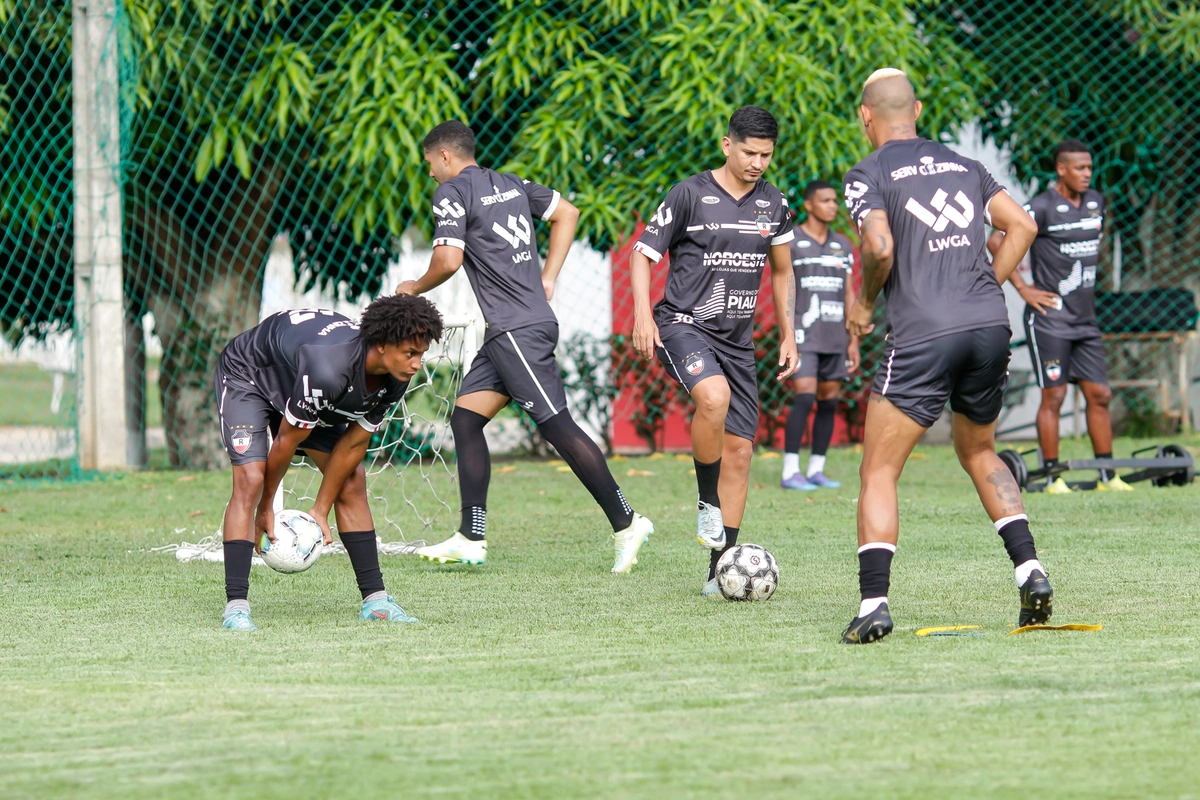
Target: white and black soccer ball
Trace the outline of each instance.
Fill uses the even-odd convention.
[[[778,586],[779,576],[778,567],[772,555],[763,547],[752,544],[738,544],[726,551],[717,563],[715,576],[719,589],[725,598],[732,601],[756,601],[770,598]]]
[[[272,543],[264,534],[260,542],[262,560],[268,566],[281,573],[298,573],[309,569],[319,558],[323,545],[323,534],[317,522],[307,513],[294,510],[284,510],[276,513],[274,529],[276,541]]]

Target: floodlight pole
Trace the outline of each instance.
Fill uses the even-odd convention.
[[[122,266],[122,200],[119,176],[121,158],[116,11],[116,0],[72,0],[73,177],[74,181],[74,300],[78,369],[77,416],[79,465],[86,469],[120,469],[128,466],[125,388],[124,304]]]

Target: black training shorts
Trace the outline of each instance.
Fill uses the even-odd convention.
[[[846,364],[847,358],[846,353],[828,353],[806,352],[798,352],[799,364],[790,379],[794,380],[800,378],[816,378],[820,382],[848,380],[849,376]]]
[[[940,416],[947,402],[955,413],[962,414],[977,425],[991,424],[998,418],[1008,380],[1009,344],[1011,333],[1007,326],[993,326],[975,330],[953,333],[908,347],[897,347],[890,345],[876,372],[873,391],[882,395],[920,425],[930,428]]]
[[[459,397],[482,391],[493,391],[511,398],[527,411],[537,424],[541,424],[566,409],[565,389],[554,352],[558,339],[558,327],[556,323],[539,323],[500,334],[484,343],[469,368],[458,393]]]
[[[1048,334],[1038,329],[1038,311],[1027,311],[1024,322],[1027,336],[1027,344],[1039,387],[1046,388],[1061,386],[1068,383],[1089,382],[1108,386],[1105,362],[1105,351],[1101,336],[1093,330],[1082,338],[1070,339]]]
[[[759,418],[759,399],[755,363],[752,355],[734,356],[713,347],[702,333],[688,324],[672,324],[659,328],[659,334],[664,346],[656,350],[660,361],[666,367],[668,374],[690,392],[700,381],[713,376],[723,376],[729,385],[730,400],[725,422],[725,431],[753,442],[757,433]]]

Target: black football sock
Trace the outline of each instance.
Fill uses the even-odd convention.
[[[600,449],[578,426],[565,409],[537,426],[543,437],[551,444],[591,494],[604,512],[614,531],[625,530],[632,522],[634,512],[626,500],[611,473]]]
[[[451,426],[454,439],[461,498],[462,520],[459,530],[467,539],[483,540],[485,531],[485,511],[490,478],[490,454],[484,433],[484,428],[490,420],[481,414],[456,406],[451,415]],[[480,512],[477,526],[475,508]]]
[[[723,555],[736,544],[740,529],[739,527],[724,526],[726,537],[726,544],[723,549],[710,551],[710,563],[707,580],[712,580],[715,576],[716,565]]]
[[[1115,475],[1115,471],[1106,468],[1102,468],[1098,470],[1100,481],[1105,482],[1109,481]],[[1112,452],[1108,452],[1106,453],[1095,453],[1095,458],[1100,459],[1112,459]]]
[[[1020,514],[1002,518],[994,523],[1014,566],[1018,567],[1027,562],[1037,558],[1035,544],[1029,526],[1026,514]]]
[[[379,563],[375,530],[338,532],[346,550],[354,570],[358,586],[364,599],[373,594],[386,591]]]
[[[721,465],[721,458],[709,464],[704,464],[693,458],[696,473],[699,501],[720,508],[718,489]]]
[[[252,541],[246,540],[228,540],[223,542],[223,548],[226,588],[227,601],[240,600],[246,600],[248,596],[249,580],[252,560],[254,553],[254,545]]]
[[[890,570],[896,546],[889,543],[869,543],[858,548],[860,594],[861,600],[859,617],[865,616],[887,600],[887,596],[890,586]]]
[[[834,428],[837,403],[837,398],[817,401],[817,411],[813,426],[812,455],[822,456],[826,454],[832,438]]]
[[[798,453],[807,425],[807,421],[811,410],[816,400],[816,394],[796,394],[785,425],[785,440],[784,449],[786,453]],[[814,443],[815,441],[815,428],[814,430]]]
[[[1054,466],[1058,463],[1058,458],[1044,458],[1042,462],[1044,468],[1050,468]]]

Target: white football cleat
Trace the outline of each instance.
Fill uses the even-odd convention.
[[[697,539],[701,545],[710,550],[719,550],[724,548],[726,543],[726,536],[721,509],[704,502],[698,500],[698,520]]]
[[[631,523],[626,529],[613,533],[616,552],[616,559],[611,571],[615,573],[628,573],[637,562],[637,554],[640,548],[654,531],[654,525],[650,520],[639,514],[635,513]]]
[[[416,550],[416,554],[424,559],[441,563],[463,563],[475,565],[485,564],[487,552],[486,540],[469,540],[458,531],[452,537],[438,544],[425,546]]]

